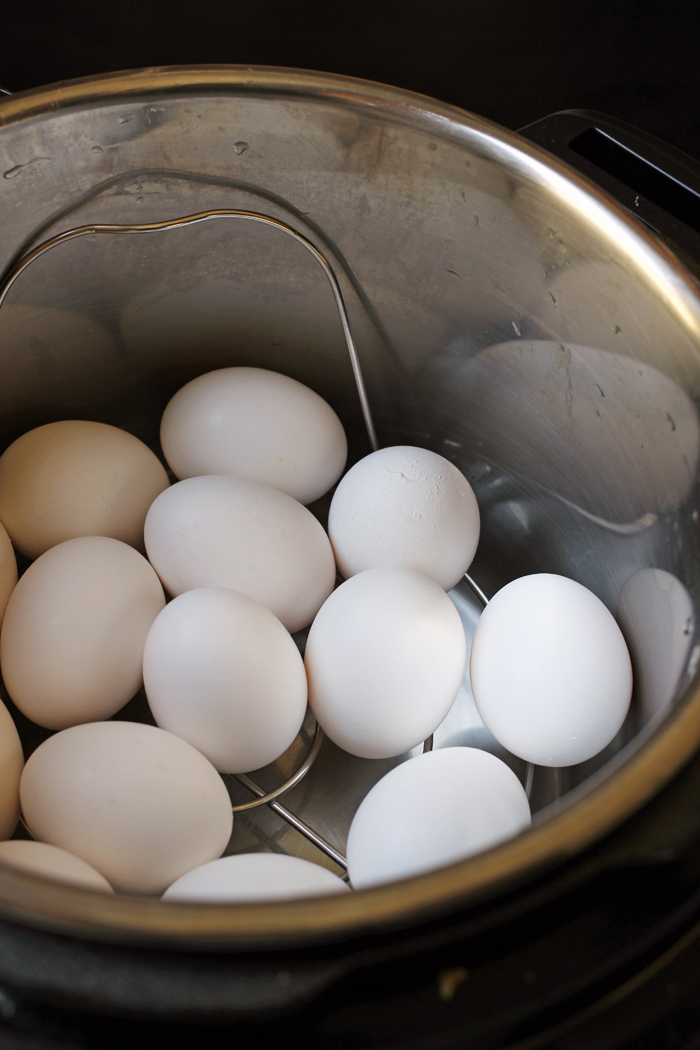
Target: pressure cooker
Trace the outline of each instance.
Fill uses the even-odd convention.
[[[700,175],[689,159],[638,131],[597,114],[570,110],[513,133],[447,104],[383,85],[312,72],[232,66],[155,68],[78,80],[22,93],[0,101],[0,253],[6,275],[39,244],[77,226],[157,224],[212,210],[252,210],[292,226],[325,255],[342,289],[378,443],[425,446],[450,459],[472,483],[482,515],[482,539],[470,576],[484,600],[518,575],[559,572],[591,588],[619,619],[634,661],[635,695],[626,725],[601,756],[569,769],[535,769],[531,782],[532,830],[474,858],[397,883],[327,898],[242,905],[166,904],[154,899],[101,895],[0,867],[0,1032],[7,1046],[160,1046],[175,1038],[296,1039],[311,1047],[604,1047],[682,1045],[700,1029],[692,988],[700,969],[700,644],[695,612],[700,581],[700,286]],[[158,450],[159,415],[176,389],[205,370],[239,364],[271,368],[306,383],[329,401],[344,422],[353,462],[371,451],[356,375],[326,276],[296,242],[260,225],[199,224],[146,238],[84,236],[41,255],[17,279],[0,309],[0,439],[3,447],[29,428],[61,418],[90,418],[126,428]],[[346,760],[326,741],[312,770],[285,796],[285,806],[341,854],[349,821],[377,771]],[[238,821],[240,843],[308,856],[309,846],[265,807],[253,822]],[[479,744],[482,727],[452,725],[450,742]],[[27,754],[44,737],[14,710]],[[467,627],[479,614],[467,585],[456,597]]]

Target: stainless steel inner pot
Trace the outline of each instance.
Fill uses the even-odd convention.
[[[337,898],[253,906],[163,905],[156,901],[105,897],[0,868],[0,917],[104,940],[205,949],[302,944],[412,923],[501,893],[572,857],[621,824],[678,771],[700,744],[697,630],[700,431],[700,300],[697,287],[673,254],[614,202],[549,155],[515,135],[459,110],[403,91],[345,78],[283,70],[204,66],[117,74],[29,92],[0,104],[0,251],[4,268],[34,243],[86,223],[156,222],[219,207],[262,211],[294,225],[328,256],[344,290],[380,444],[420,444],[450,458],[471,480],[482,511],[482,540],[471,574],[487,594],[528,572],[562,572],[592,589],[618,617],[634,657],[634,707],[618,738],[596,760],[564,770],[536,769],[532,786],[534,830],[474,859],[393,885]],[[347,427],[352,461],[370,450],[338,315],[323,272],[300,246],[259,225],[201,225],[144,238],[82,238],[43,255],[16,283],[0,313],[0,439],[3,447],[29,427],[60,418],[94,418],[129,429],[156,448],[161,409],[178,386],[204,371],[230,364],[254,364],[288,373],[327,397]],[[354,760],[326,741],[314,769],[284,802],[339,848],[365,791],[393,764]],[[268,809],[237,818],[230,851],[267,847],[333,865]],[[435,744],[477,744],[501,754],[523,778],[525,765],[502,751],[477,718],[467,679],[455,707],[435,736]],[[309,740],[300,739],[278,763],[258,776],[271,789],[299,764]],[[470,636],[480,605],[466,585],[452,593]],[[144,718],[144,697],[137,697],[118,717]],[[236,786],[235,802],[251,797]]]

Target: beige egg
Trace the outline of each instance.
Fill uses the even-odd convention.
[[[164,593],[155,571],[143,556],[125,543],[102,536],[71,539],[50,549],[28,568],[10,597],[0,635],[0,664],[6,687],[14,703],[29,719],[49,729],[62,729],[84,722],[110,718],[141,688],[143,652],[148,631],[165,604]]]
[[[151,450],[133,435],[107,424],[80,420],[66,420],[41,426],[21,436],[7,448],[0,458],[0,519],[16,548],[30,558],[35,558],[58,543],[75,537],[92,535],[113,537],[142,550],[144,521],[150,504],[169,484],[165,469]]]
[[[72,727],[47,739],[29,758],[20,785],[22,812],[34,837],[78,855],[102,873],[119,893],[159,894],[186,872],[221,855],[230,839],[233,817],[230,800],[222,779],[208,760],[188,743],[159,728],[132,722],[110,721]]]
[[[46,878],[112,894],[113,890],[106,879],[92,866],[80,858],[62,849],[42,842],[22,840],[0,841],[0,863]]]
[[[4,527],[0,524],[0,626],[10,596],[17,582],[18,576],[16,558],[10,539]]]
[[[5,301],[0,312],[0,344],[3,350],[0,365],[0,386],[3,396],[3,423],[7,425],[27,410],[58,412],[66,418],[71,418],[79,406],[114,396],[115,385],[124,381],[123,359],[115,338],[97,321],[74,311],[82,306],[76,302],[72,303],[75,309],[70,311],[33,304],[22,304]]]
[[[0,700],[0,839],[6,839],[11,836],[17,824],[20,815],[19,794],[19,785],[24,763],[23,751],[19,736],[13,720],[5,705]]]

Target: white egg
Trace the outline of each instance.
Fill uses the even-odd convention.
[[[459,614],[447,595],[434,581],[411,569],[370,569],[343,583],[327,600],[312,625],[307,642],[305,660],[309,684],[309,702],[323,731],[341,748],[362,758],[385,758],[402,754],[428,737],[444,719],[461,687],[466,661],[466,641]]]
[[[0,839],[8,839],[13,833],[20,817],[19,785],[24,763],[23,748],[15,724],[6,706],[0,700]]]
[[[96,869],[80,858],[62,849],[42,842],[22,840],[0,841],[0,863],[46,878],[112,894],[113,890],[106,879]]]
[[[148,555],[169,594],[175,596],[199,587],[222,587],[246,594],[270,609],[291,633],[309,625],[335,584],[335,565],[330,542],[321,525],[306,508],[289,496],[269,486],[238,478],[219,476],[202,476],[180,481],[159,496],[148,511],[145,528],[145,541]]]
[[[94,535],[70,540],[51,548],[27,569],[10,597],[0,635],[0,664],[7,689],[14,703],[27,717],[43,727],[57,729],[110,717],[133,697],[141,686],[143,650],[149,629],[166,602],[163,589],[153,568],[133,547],[114,539]]]
[[[314,391],[287,376],[261,368],[231,367],[217,370],[198,377],[179,390],[166,407],[161,424],[161,442],[166,459],[179,479],[202,475],[230,475],[264,483],[281,490],[304,504],[312,502],[328,491],[342,474],[347,456],[347,443],[343,427],[333,409]]]
[[[158,725],[196,746],[221,773],[240,773],[257,769],[275,760],[289,747],[301,728],[307,706],[307,683],[303,662],[296,644],[278,619],[264,606],[243,594],[225,589],[203,588],[183,593],[164,608],[151,627],[144,651],[144,684],[150,706]]]
[[[627,714],[632,690],[632,667],[624,637],[609,610],[591,591],[571,579],[552,574],[534,574],[511,581],[494,596],[477,623],[470,658],[471,685],[477,709],[488,729],[504,747],[521,758],[538,765],[558,767],[580,763],[596,755],[615,737]]]
[[[110,720],[78,726],[57,733],[39,746],[28,759],[20,784],[21,807],[26,821],[35,838],[75,854],[97,869],[118,892],[160,895],[173,881],[191,869],[220,856],[229,841],[233,818],[230,800],[221,777],[205,757],[187,742],[154,726]]]
[[[185,874],[169,887],[163,896],[164,901],[245,902],[302,898],[348,892],[348,887],[339,877],[321,866],[299,858],[280,854],[264,853],[252,853],[224,857],[199,867]]]
[[[16,548],[30,558],[35,558],[58,543],[75,537],[93,535],[112,537],[143,550],[143,527],[148,508],[157,495],[170,485],[165,469],[151,450],[137,438],[125,431],[102,423],[79,420],[66,420],[44,425],[24,434],[6,449],[0,458],[0,518]]]
[[[455,586],[470,566],[478,545],[480,526],[478,505],[470,485],[462,473],[446,459],[426,449],[397,445],[374,452],[353,466],[341,481],[333,497],[329,515],[329,534],[340,573],[347,578],[367,569],[379,567],[398,567],[415,569],[432,578],[446,590]]]
[[[525,792],[517,777],[504,762],[487,752],[468,747],[452,747],[424,753],[394,768],[376,784],[362,802],[352,822],[347,843],[348,870],[353,888],[360,889],[425,872],[463,859],[492,847],[518,834],[530,825],[530,810]]]

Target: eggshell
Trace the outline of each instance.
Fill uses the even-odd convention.
[[[34,837],[79,856],[97,869],[119,893],[160,894],[185,872],[220,856],[230,839],[233,817],[229,796],[219,774],[202,754],[185,741],[156,727],[131,722],[113,721],[74,726],[49,738],[29,757],[20,784],[22,811]]]
[[[14,831],[20,816],[19,791],[20,779],[24,765],[23,750],[15,724],[6,706],[0,700],[0,839],[8,839]]]
[[[35,841],[18,840],[0,842],[0,864],[5,864],[46,878],[112,894],[113,890],[106,879],[93,867],[78,857],[54,846]]]
[[[309,624],[335,584],[335,562],[328,537],[314,516],[293,498],[267,485],[238,478],[219,476],[204,476],[183,480],[159,495],[146,515],[145,540],[148,555],[167,591],[174,596],[199,587],[222,587],[244,593],[270,609],[291,633]]]
[[[339,877],[321,866],[296,857],[269,853],[252,853],[224,857],[197,868],[187,873],[170,886],[163,896],[164,901],[239,902],[288,899],[328,895],[347,892],[349,888]]]
[[[166,458],[178,479],[202,475],[230,475],[271,485],[306,505],[330,490],[342,473],[347,457],[347,443],[343,427],[335,412],[318,394],[290,377],[261,368],[231,367],[219,369],[198,377],[179,390],[166,407],[161,424],[161,443]]]
[[[141,688],[143,649],[151,624],[166,602],[158,576],[143,556],[125,543],[105,537],[80,537],[52,547],[27,569],[10,598],[0,636],[0,664],[7,690],[17,707],[35,723],[55,730],[112,716]]]
[[[212,587],[189,591],[171,601],[154,621],[146,642],[144,657],[144,682],[149,704],[158,725],[188,741],[205,755],[220,772],[233,773],[255,770],[275,760],[289,747],[301,728],[307,706],[307,683],[303,662],[296,644],[278,619],[264,606],[241,593]]]
[[[148,447],[126,431],[102,423],[78,420],[66,420],[41,426],[21,436],[7,448],[0,458],[0,519],[16,548],[23,554],[33,559],[62,541],[81,536],[93,535],[108,536],[143,550],[143,526],[149,505],[169,484],[165,469]]]
[[[349,579],[334,592],[321,609],[310,630],[305,653],[310,705],[325,733],[342,749],[362,758],[386,758],[404,753],[431,735],[451,708],[462,682],[466,660],[466,641],[458,612],[445,592],[431,579],[410,569],[389,568],[368,570]]]
[[[353,888],[359,889],[419,874],[467,858],[518,834],[530,825],[530,810],[525,792],[517,777],[505,763],[488,752],[466,747],[453,747],[421,754],[394,768],[376,784],[362,802],[352,822],[347,843],[348,870]]]
[[[470,677],[475,704],[485,724],[500,743],[518,757],[539,765],[559,767],[580,763],[594,756],[614,738],[627,715],[632,689],[632,667],[625,640],[611,613],[591,591],[571,579],[552,574],[535,574],[516,579],[500,590],[490,601],[477,624],[470,657]]]
[[[455,586],[470,566],[478,545],[480,526],[478,505],[470,485],[462,473],[446,459],[426,449],[395,445],[375,452],[353,466],[341,481],[333,497],[329,515],[329,534],[340,573],[346,578],[370,568],[395,567],[415,569],[432,578],[446,590]]]
[[[10,539],[4,527],[0,524],[0,626],[10,596],[17,582],[18,574],[15,554]]]

